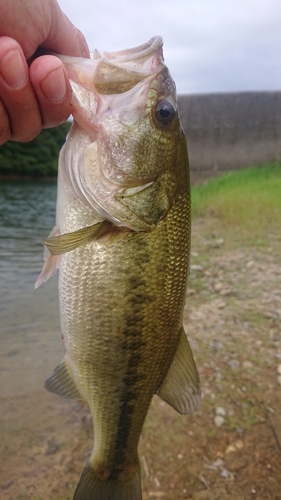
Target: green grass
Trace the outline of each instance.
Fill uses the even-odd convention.
[[[192,190],[192,207],[193,217],[212,217],[219,220],[221,224],[224,228],[234,228],[247,231],[250,229],[253,233],[258,234],[264,231],[264,229],[274,230],[281,227],[281,163],[275,163],[259,167],[253,167],[238,171],[229,173],[219,178],[213,179],[204,185],[194,187]]]

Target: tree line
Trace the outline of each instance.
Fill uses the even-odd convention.
[[[57,127],[49,129],[43,130],[40,135],[30,142],[24,143],[9,141],[0,147],[0,175],[5,176],[19,176],[42,177],[57,176],[59,151],[64,143],[71,124],[70,122],[65,122]]]

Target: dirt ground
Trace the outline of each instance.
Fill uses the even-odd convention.
[[[184,319],[185,328],[193,349],[201,379],[203,399],[200,409],[193,415],[181,416],[155,396],[142,433],[139,449],[143,479],[143,499],[246,500],[281,499],[281,275],[280,234],[268,234],[266,240],[256,240],[254,247],[244,239],[244,243],[229,242],[225,234],[213,230],[214,225],[201,220],[194,222],[191,269]],[[23,397],[3,400],[0,433],[0,500],[71,500],[84,465],[91,451],[93,438],[91,422],[87,408],[78,403],[64,401],[43,391]]]

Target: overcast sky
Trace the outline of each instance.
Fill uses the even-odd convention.
[[[281,0],[63,0],[59,0],[59,4],[70,19],[84,34],[91,50],[96,49],[111,51],[133,47],[148,41],[154,34],[164,37],[164,54],[166,63],[177,85],[178,93],[197,93],[266,90],[281,90]]]

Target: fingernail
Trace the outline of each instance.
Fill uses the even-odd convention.
[[[3,57],[0,63],[0,70],[2,77],[8,85],[14,88],[21,88],[27,81],[28,76],[24,61],[22,55],[18,49],[12,49]]]
[[[40,87],[42,92],[47,100],[51,102],[59,102],[65,97],[66,93],[66,85],[65,76],[62,68],[58,68],[49,73],[48,76],[41,82]]]

